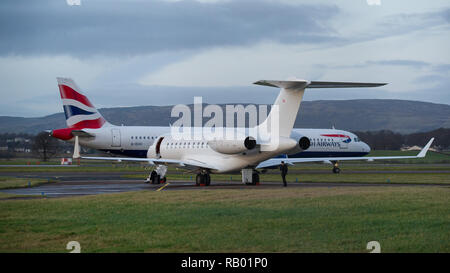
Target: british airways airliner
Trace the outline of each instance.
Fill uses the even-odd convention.
[[[278,146],[271,150],[250,136],[244,136],[240,139],[234,140],[220,140],[195,139],[179,141],[170,136],[171,128],[158,126],[116,126],[109,123],[82,92],[73,80],[66,78],[57,78],[60,93],[67,124],[67,128],[57,129],[50,131],[52,136],[61,140],[75,142],[74,157],[79,157],[79,145],[126,157],[82,157],[89,159],[142,161],[157,166],[150,176],[153,184],[164,180],[168,164],[174,164],[178,166],[196,170],[198,174],[196,183],[209,185],[209,173],[224,173],[242,170],[243,182],[249,182],[253,184],[259,181],[257,169],[277,166],[282,161],[292,164],[304,162],[323,162],[333,164],[333,172],[339,173],[338,162],[344,160],[363,160],[414,158],[418,157],[363,157],[370,152],[370,147],[351,132],[333,129],[292,129],[302,99],[305,88],[374,87],[384,85],[371,83],[313,82],[302,80],[280,81],[260,81],[255,84],[282,88],[274,105],[278,107],[283,120],[279,119],[280,132]],[[272,110],[266,120],[255,128],[263,127],[273,116]],[[424,150],[418,156],[424,156]],[[432,140],[427,145],[428,149],[431,144]]]

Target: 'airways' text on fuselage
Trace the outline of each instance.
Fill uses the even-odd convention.
[[[341,143],[330,141],[332,142],[324,141],[315,141],[311,142],[311,146],[314,147],[341,147]]]

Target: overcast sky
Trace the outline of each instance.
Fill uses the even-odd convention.
[[[401,0],[346,0],[336,1],[314,0],[179,0],[81,0],[81,5],[68,5],[66,0],[1,0],[0,8],[0,115],[15,116],[41,116],[62,111],[56,80],[57,76],[72,77],[98,108],[121,106],[191,104],[194,96],[203,96],[203,101],[209,103],[272,103],[279,92],[273,88],[251,85],[257,80],[295,77],[310,80],[388,82],[386,87],[371,89],[312,89],[305,94],[305,100],[380,98],[417,100],[450,104],[450,2],[446,0],[421,1]]]

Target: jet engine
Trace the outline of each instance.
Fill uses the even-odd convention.
[[[298,147],[303,150],[307,150],[310,146],[310,139],[307,137],[304,136],[300,138],[298,142]]]
[[[309,138],[303,135],[294,132],[291,134],[291,138],[296,140],[297,142],[297,144],[295,148],[287,152],[288,155],[293,154],[299,153],[306,150],[310,147],[311,143]]]
[[[225,154],[235,154],[243,152],[254,149],[256,146],[256,141],[254,138],[250,137],[246,137],[245,139],[231,140],[213,140],[208,142],[209,146],[214,150],[217,152]]]

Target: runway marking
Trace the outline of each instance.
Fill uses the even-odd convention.
[[[165,185],[161,187],[157,190],[155,190],[159,192],[160,191],[170,184],[171,183],[166,183]]]

